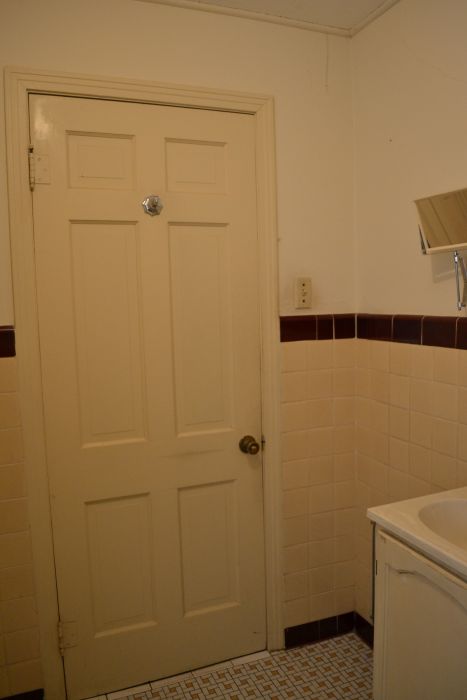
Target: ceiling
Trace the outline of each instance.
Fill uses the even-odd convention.
[[[285,24],[312,30],[352,36],[400,0],[151,0],[161,3],[206,11],[239,16],[276,23]]]

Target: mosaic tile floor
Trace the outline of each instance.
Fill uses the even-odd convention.
[[[272,653],[263,652],[156,682],[99,697],[99,700],[163,700],[169,698],[195,700],[241,700],[245,699],[290,700],[300,699],[321,700],[372,700],[372,651],[355,634],[351,633],[314,644]]]

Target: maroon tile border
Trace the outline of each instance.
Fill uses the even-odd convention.
[[[15,348],[15,332],[13,326],[0,326],[0,358],[9,357],[14,357],[16,353]]]
[[[355,338],[355,314],[340,314],[338,315],[314,315],[284,316],[280,317],[280,336],[281,342],[289,342],[305,340],[324,340],[336,338]]]
[[[371,314],[338,314],[334,315],[317,315],[280,317],[281,341],[286,342],[290,341],[352,338],[356,337],[364,339],[380,340],[412,344],[419,344],[439,347],[467,349],[467,318],[439,316]]]

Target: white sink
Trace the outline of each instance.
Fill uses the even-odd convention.
[[[389,504],[368,509],[367,515],[372,521],[391,534],[450,570],[467,581],[467,487],[461,488]]]
[[[453,499],[430,503],[422,507],[419,512],[420,521],[435,533],[447,540],[456,546],[467,549],[467,499]]]

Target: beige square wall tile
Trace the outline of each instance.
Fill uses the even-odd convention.
[[[283,514],[285,518],[305,514],[308,512],[308,488],[300,488],[302,489],[287,490],[283,496]]]
[[[458,457],[462,460],[467,461],[467,426],[460,424],[458,426]]]
[[[306,571],[308,568],[308,548],[306,544],[298,544],[300,545],[289,546],[284,548],[284,555],[283,570],[285,574],[295,573],[301,571]]]
[[[9,428],[5,429],[0,429],[0,464],[13,464],[21,461],[23,457],[22,437],[20,428]]]
[[[309,512],[313,514],[330,511],[334,510],[334,486],[331,482],[330,484],[319,484],[310,487],[309,496]]]
[[[458,388],[456,385],[433,382],[433,415],[440,418],[451,421],[458,421]]]
[[[347,509],[336,510],[334,513],[334,529],[336,537],[340,537],[344,535],[352,535],[355,533],[356,519],[356,508],[349,508]]]
[[[0,358],[0,392],[13,392],[17,391],[17,362],[15,357],[10,358]]]
[[[34,627],[38,624],[35,600],[33,597],[27,597],[0,602],[0,610],[4,633]]]
[[[40,660],[36,660],[28,661],[8,666],[8,672],[10,691],[13,694],[23,693],[43,687],[42,673]]]
[[[455,349],[447,348],[442,348],[434,347],[434,379],[439,382],[453,384],[457,384],[458,380],[458,369],[459,353],[464,351],[459,351]]]
[[[432,417],[424,414],[413,411],[410,412],[410,441],[427,448],[431,448],[432,444],[433,422]]]
[[[411,361],[411,366],[410,373],[412,377],[427,380],[433,380],[434,374],[434,348],[429,346],[410,345]]]
[[[370,396],[370,370],[360,368],[356,368],[355,373],[355,391],[357,396],[368,397]]]
[[[353,534],[351,535],[340,536],[335,538],[335,558],[336,562],[340,562],[349,561],[353,560],[355,556],[355,537]]]
[[[467,389],[459,386],[458,391],[458,418],[459,422],[463,424],[467,424]]]
[[[390,401],[391,405],[407,409],[410,405],[410,381],[408,377],[392,374],[390,377]]]
[[[457,466],[457,482],[456,487],[460,487],[467,486],[467,462],[458,459]]]
[[[26,532],[0,535],[0,569],[30,564],[32,560],[32,551],[29,531]]]
[[[334,461],[332,455],[326,455],[328,456],[314,457],[310,459],[309,476],[309,483],[311,487],[317,484],[330,483],[333,481],[334,475]]]
[[[284,518],[284,546],[290,546],[307,543],[308,541],[308,515],[299,515],[301,516],[289,517]]]
[[[281,406],[281,428],[282,432],[298,431],[308,429],[310,426],[309,402],[306,401],[302,402],[283,403]]]
[[[33,628],[5,634],[5,645],[6,659],[8,664],[12,664],[39,658],[39,632],[38,628]]]
[[[293,574],[285,575],[284,588],[285,601],[288,601],[300,598],[308,598],[309,593],[308,580],[308,572],[301,572]]]
[[[425,481],[429,481],[431,476],[431,464],[433,453],[430,449],[423,448],[422,446],[411,444],[409,450],[409,470],[410,474],[417,478]]]
[[[409,443],[395,438],[390,438],[389,443],[389,462],[392,467],[400,471],[407,472],[409,467]]]
[[[336,615],[336,609],[334,593],[332,591],[310,596],[310,621],[313,621],[327,618]]]
[[[383,372],[389,372],[389,352],[390,342],[370,340],[369,343],[369,368]]]
[[[309,373],[309,395],[312,399],[333,397],[333,371],[330,369],[323,369],[321,370],[311,370]]]
[[[439,488],[432,485],[428,482],[418,479],[409,475],[408,478],[408,482],[409,498],[416,498],[422,496],[428,495],[435,492],[439,490]]]
[[[334,539],[324,539],[309,543],[308,548],[308,555],[310,568],[312,567],[329,564],[335,562],[335,554]]]
[[[331,455],[334,451],[334,428],[314,428],[309,431],[309,455],[312,457]]]
[[[389,388],[390,374],[385,371],[370,370],[370,397],[374,400],[384,403],[389,402]]]
[[[309,398],[309,372],[287,372],[281,374],[281,402],[288,402],[303,401]]]
[[[32,564],[17,566],[0,570],[0,600],[7,600],[25,597],[34,595],[34,582]]]
[[[355,346],[356,366],[360,368],[367,369],[369,368],[369,359],[370,341],[363,339],[355,339]]]
[[[11,499],[20,498],[26,495],[25,477],[23,464],[13,464],[9,465],[4,465],[0,466],[0,499]]]
[[[356,359],[355,344],[355,339],[340,339],[333,342],[334,356],[334,367],[339,368],[354,368]]]
[[[452,489],[457,487],[457,461],[455,458],[442,454],[434,453],[432,458],[431,473],[431,483],[443,489]]]
[[[334,422],[334,411],[333,400],[329,397],[324,399],[315,399],[308,402],[308,422],[310,427],[321,427],[332,426]]]
[[[310,542],[321,540],[330,540],[334,534],[334,512],[324,512],[320,513],[310,514],[309,519],[309,538]],[[313,562],[309,562],[311,566],[317,566]]]
[[[334,397],[353,397],[355,393],[355,372],[353,368],[351,369],[347,368],[341,369],[338,368],[334,370]]]
[[[327,592],[332,590],[334,581],[333,578],[333,565],[317,567],[310,570],[309,575],[309,592],[313,595]]]
[[[340,615],[349,612],[353,612],[355,609],[355,591],[354,586],[349,586],[349,587],[337,589],[335,591],[335,595],[336,615]]]
[[[432,447],[434,451],[454,457],[457,457],[457,437],[458,427],[457,423],[436,418],[433,418],[433,428]]]
[[[389,469],[388,476],[388,491],[389,499],[394,502],[407,499],[408,497],[408,477],[407,473],[399,471],[395,469]]]
[[[350,481],[354,479],[355,475],[355,455],[353,451],[348,453],[336,454],[334,457],[334,478],[335,482],[346,481]]]
[[[331,369],[333,366],[333,340],[319,340],[317,341],[310,341],[308,348],[308,368],[312,370]]]
[[[309,431],[291,431],[283,434],[281,439],[282,445],[282,456],[284,461],[299,460],[309,457],[309,446],[310,436]]]
[[[353,507],[355,504],[355,484],[353,480],[349,481],[338,482],[334,485],[335,491],[335,509],[347,509]]]
[[[281,364],[282,372],[294,372],[305,371],[307,368],[307,361],[308,341],[300,341],[296,342],[285,342],[281,343]]]
[[[336,588],[340,588],[349,586],[355,584],[355,566],[354,561],[346,561],[334,564],[334,579]]]
[[[467,387],[467,352],[463,351],[459,351],[458,360],[458,382],[460,386]]]
[[[346,397],[342,398],[334,398],[334,423],[336,426],[343,425],[353,425],[355,420],[355,401],[354,397]]]
[[[0,393],[0,428],[16,427],[20,425],[20,417],[19,402],[17,393],[4,394]]]
[[[391,406],[389,414],[389,431],[390,435],[401,440],[408,441],[410,436],[410,414],[408,410]]]
[[[355,446],[355,429],[353,425],[347,425],[343,426],[334,427],[334,453],[347,453],[354,450]]]
[[[0,698],[8,697],[11,695],[8,676],[8,671],[6,666],[2,666],[0,669]]]
[[[427,414],[431,414],[433,409],[433,398],[434,382],[426,380],[412,378],[410,385],[410,408],[415,411]]]
[[[290,627],[300,625],[308,622],[310,618],[309,603],[309,597],[305,598],[300,598],[288,601],[284,605],[284,627]]]
[[[0,501],[0,534],[19,532],[27,530],[29,526],[29,522],[26,498],[18,499],[4,501]]]
[[[390,343],[390,372],[395,374],[407,376],[410,376],[411,358],[410,345],[408,345],[401,343]]]
[[[372,401],[370,406],[369,427],[372,430],[383,433],[389,433],[389,407],[387,404],[375,401]]]
[[[284,462],[282,468],[283,488],[284,490],[295,489],[305,487],[308,485],[308,479],[310,460],[308,459],[301,460],[296,460]]]

